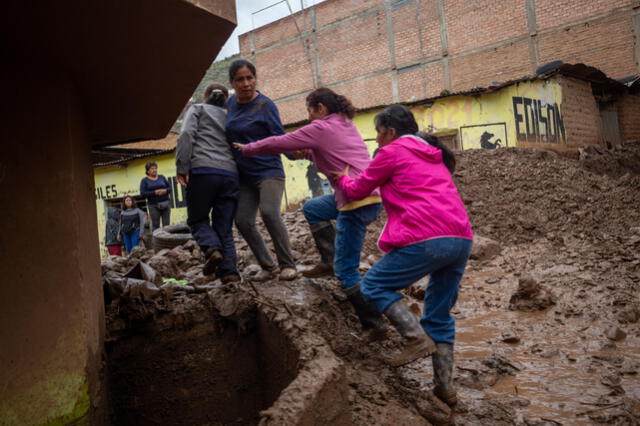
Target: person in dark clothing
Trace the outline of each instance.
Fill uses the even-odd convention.
[[[122,256],[121,243],[118,238],[120,230],[120,215],[121,213],[119,209],[114,207],[108,207],[107,212],[107,218],[105,234],[105,245],[110,255]]]
[[[162,220],[162,227],[170,224],[171,201],[169,195],[171,192],[171,184],[164,175],[158,175],[158,167],[156,162],[148,162],[145,166],[147,176],[141,180],[140,187],[140,194],[146,198],[152,225],[152,231],[158,229]]]
[[[139,238],[140,234],[144,228],[146,221],[146,214],[141,209],[137,208],[135,200],[130,196],[126,196],[123,200],[120,222],[119,240],[124,242],[127,253],[130,254],[133,248],[139,245]]]
[[[204,275],[216,274],[224,282],[241,281],[236,266],[236,255],[232,227],[237,208],[239,189],[239,179],[236,165],[225,132],[226,112],[224,107],[228,94],[227,88],[219,84],[210,84],[205,91],[205,103],[192,105],[186,113],[178,140],[176,156],[177,182],[188,190],[186,196],[188,218],[187,222],[197,243],[205,254],[206,261],[203,270]]]
[[[263,221],[272,239],[280,269],[279,279],[292,281],[297,275],[295,263],[293,258],[288,234],[281,217],[280,208],[284,192],[285,175],[279,154],[259,155],[252,157],[243,157],[242,153],[233,151],[240,176],[240,190],[237,213],[235,221],[240,232],[248,244],[263,270],[253,278],[257,281],[263,281],[274,277],[277,268],[262,237],[256,227],[256,215],[259,209]],[[243,144],[250,143],[270,136],[285,134],[276,105],[266,96],[256,90],[256,69],[252,63],[243,59],[233,61],[229,69],[229,79],[236,93],[227,102],[227,118],[226,129],[228,141]]]

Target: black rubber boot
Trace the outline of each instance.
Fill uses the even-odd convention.
[[[347,288],[344,291],[348,299],[353,306],[365,332],[364,340],[369,342],[386,339],[386,326],[382,315],[371,305],[366,301],[360,290],[360,282],[354,286]]]
[[[457,404],[457,395],[453,385],[452,378],[454,354],[452,344],[444,343],[438,343],[436,352],[432,353],[432,360],[434,376],[434,388],[433,393],[441,400],[451,407]]]
[[[416,317],[405,304],[402,298],[390,306],[384,313],[400,334],[407,342],[404,350],[400,354],[387,358],[389,364],[395,367],[404,365],[431,354],[436,351],[436,346],[432,339],[427,335]]]
[[[321,263],[309,270],[302,272],[302,275],[309,278],[314,278],[333,275],[333,261],[335,253],[334,240],[335,242],[335,231],[334,227],[330,221],[324,221],[310,226],[311,231],[318,251],[321,257]]]

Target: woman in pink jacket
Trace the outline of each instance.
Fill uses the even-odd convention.
[[[332,182],[336,193],[313,198],[304,204],[303,211],[308,222],[321,257],[321,264],[303,274],[309,277],[334,274],[341,282],[343,290],[354,307],[364,329],[369,330],[367,340],[381,339],[385,334],[383,316],[365,301],[360,291],[361,277],[359,272],[360,256],[368,224],[375,220],[381,208],[379,192],[374,189],[365,196],[355,200],[348,196]],[[247,156],[294,152],[314,162],[319,171],[330,177],[335,170],[342,170],[348,165],[351,177],[356,177],[372,162],[366,146],[352,120],[355,110],[349,100],[327,88],[318,88],[308,95],[306,101],[310,124],[288,134],[266,138],[249,144],[233,144]],[[336,230],[334,230],[331,220],[336,220]]]
[[[379,187],[388,219],[377,246],[387,254],[369,270],[363,279],[361,290],[365,298],[389,319],[406,341],[406,346],[403,352],[389,360],[392,365],[399,366],[431,354],[434,370],[435,395],[451,406],[458,401],[451,382],[455,321],[450,312],[457,299],[459,287],[471,249],[473,236],[467,214],[451,175],[455,167],[455,159],[452,152],[442,145],[435,136],[419,135],[418,126],[411,111],[400,105],[392,105],[377,115],[375,121],[379,151],[367,169],[355,179],[344,172],[338,176],[337,185],[350,198],[355,200],[367,197]],[[398,291],[411,285],[427,275],[431,275],[425,296],[422,318],[419,322],[404,303],[402,295]]]

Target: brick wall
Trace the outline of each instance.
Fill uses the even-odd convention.
[[[640,140],[640,94],[625,94],[619,98],[617,102],[618,110],[618,118],[622,141]]]
[[[566,146],[573,147],[601,144],[602,140],[601,130],[601,119],[599,109],[595,99],[592,94],[591,84],[577,79],[563,77],[559,79],[562,89],[562,104],[561,109],[566,135]]]
[[[279,104],[285,124],[305,118],[304,97],[317,83],[331,87],[349,97],[361,108],[439,95],[443,89],[457,91],[522,77],[533,72],[535,68],[552,60],[562,60],[569,63],[582,63],[602,69],[608,75],[615,78],[640,73],[635,45],[640,44],[640,17],[633,18],[640,0],[329,0],[294,14],[302,33],[298,33],[291,16],[240,36],[241,55],[257,62],[261,90]]]

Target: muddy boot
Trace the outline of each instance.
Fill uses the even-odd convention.
[[[203,269],[203,275],[211,275],[215,273],[218,264],[222,261],[223,257],[220,251],[209,248],[204,255],[206,260]]]
[[[371,305],[366,301],[360,290],[360,283],[356,284],[356,285],[346,289],[344,291],[348,299],[353,306],[364,330],[364,341],[371,342],[386,339],[386,327],[382,315]]]
[[[333,275],[333,262],[335,251],[334,245],[335,237],[335,230],[331,222],[327,221],[311,225],[310,228],[318,251],[321,257],[321,263],[313,267],[312,269],[302,272],[302,275],[308,278],[316,278],[324,276],[329,276]]]
[[[399,354],[388,358],[387,361],[390,365],[396,367],[404,365],[431,354],[436,351],[436,346],[432,339],[427,335],[416,317],[405,304],[402,298],[390,306],[384,313],[386,316],[406,341],[405,349]]]
[[[453,345],[446,343],[438,343],[436,352],[432,353],[432,360],[434,376],[434,384],[435,386],[433,391],[434,395],[451,407],[457,404],[457,395],[452,383],[453,359]]]

